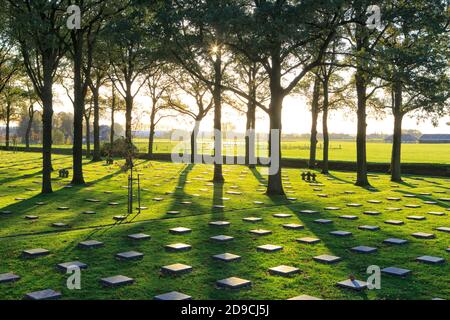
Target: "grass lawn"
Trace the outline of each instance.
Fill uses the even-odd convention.
[[[422,163],[445,164],[450,164],[450,144],[402,144],[402,163]],[[352,162],[356,161],[356,143],[351,141],[331,141],[330,146],[330,152],[329,156],[331,161],[348,161]],[[367,144],[367,158],[369,162],[376,163],[390,163],[392,145],[384,142],[373,142],[369,141]],[[284,158],[290,158],[309,159],[309,141],[284,141],[282,144],[282,153]],[[169,140],[161,139],[155,139],[154,153],[171,153],[177,143]],[[242,141],[238,141],[238,145],[230,144],[225,144],[224,149],[224,155],[234,155],[245,156],[245,148]],[[147,139],[134,139],[134,143],[138,147],[139,152],[146,153],[148,150],[148,143]],[[199,151],[208,154],[212,154],[212,143],[199,143]],[[266,143],[259,143],[258,156],[267,156],[268,152]],[[317,153],[317,160],[322,160],[322,144],[319,142]],[[71,148],[71,145],[54,145],[55,148]],[[182,150],[189,152],[191,146],[187,145]]]
[[[420,178],[408,176],[403,184],[393,185],[387,175],[370,176],[374,190],[361,189],[352,185],[356,174],[341,172],[318,177],[320,185],[310,185],[300,179],[298,170],[283,170],[286,191],[296,200],[264,196],[265,168],[253,170],[240,166],[224,166],[226,183],[222,185],[211,185],[212,167],[205,165],[189,165],[142,161],[137,164],[143,180],[142,204],[147,210],[128,216],[126,222],[114,222],[113,216],[126,214],[127,175],[117,165],[107,166],[103,163],[85,163],[86,187],[64,188],[71,180],[58,178],[55,170],[53,182],[55,193],[48,196],[39,195],[41,155],[36,154],[1,152],[0,177],[0,211],[10,211],[10,214],[0,214],[0,273],[13,272],[22,277],[18,282],[0,285],[0,299],[21,299],[25,293],[50,288],[62,292],[63,299],[151,299],[156,295],[176,290],[198,299],[285,299],[304,294],[327,299],[413,299],[450,298],[450,273],[449,256],[450,234],[437,231],[436,227],[450,227],[449,203],[437,199],[450,198],[450,180],[441,178]],[[353,275],[359,280],[367,280],[366,268],[372,265],[410,269],[413,273],[405,278],[382,275],[381,290],[367,290],[360,292],[337,288],[336,283]],[[79,260],[90,266],[82,274],[82,290],[71,291],[66,288],[67,275],[56,270],[55,264]],[[215,288],[215,281],[233,276],[252,281],[252,288],[233,291]],[[99,279],[122,274],[135,279],[135,284],[119,288],[103,288]],[[161,276],[160,267],[180,262],[193,267],[193,272],[180,276]],[[268,268],[284,265],[300,268],[301,273],[291,277],[269,275]],[[35,248],[50,249],[50,255],[30,260],[21,258],[21,251]],[[115,254],[132,250],[144,253],[143,261],[116,261]],[[192,251],[170,254],[163,249],[165,245],[181,242],[191,245]],[[342,258],[342,262],[332,265],[315,262],[312,257],[328,253]],[[213,260],[212,256],[227,252],[242,256],[241,261],[228,263]],[[91,250],[77,249],[78,242],[94,239],[105,243],[104,247]],[[416,258],[425,255],[445,258],[445,264],[431,265],[415,262]],[[54,166],[56,170],[71,167],[71,156],[54,156]],[[264,244],[282,245],[283,250],[275,253],[256,252],[256,247]],[[369,254],[354,253],[349,249],[360,245],[378,248],[378,252]],[[152,236],[151,240],[137,242],[127,239],[127,235],[143,232]],[[409,240],[408,244],[401,246],[383,244],[383,240],[393,237]],[[227,243],[214,243],[210,237],[222,234],[232,236],[234,240]],[[177,227],[191,228],[192,233],[184,235],[171,235],[168,230]],[[321,242],[314,245],[301,244],[294,240],[304,237],[320,238]],[[434,233],[437,238],[429,240],[416,239],[411,235],[416,232]],[[253,229],[266,229],[273,232],[270,236],[254,236],[248,232]],[[336,230],[350,231],[353,235],[344,239],[329,234]],[[286,222],[304,225],[304,230],[289,230],[282,227]],[[220,220],[229,221],[230,227],[213,227],[207,223]],[[380,226],[380,231],[364,231],[357,228],[363,225]],[[261,217],[263,221],[255,223],[243,222],[244,217]],[[385,224],[385,220],[401,220],[406,224],[399,226]],[[315,219],[329,219],[334,222],[329,225],[316,224]],[[56,228],[51,225],[58,222],[68,223],[69,228]],[[422,222],[408,219],[411,215],[426,217]],[[357,220],[342,220],[341,215],[355,215]],[[319,214],[301,214],[300,210],[317,210]],[[379,216],[365,215],[363,211],[380,211]],[[278,212],[292,215],[283,219],[274,217]],[[341,207],[339,211],[326,211],[324,207]],[[26,215],[37,215],[39,220],[26,220]],[[430,215],[432,211],[445,212],[444,216]],[[421,208],[406,208],[407,204],[418,204]],[[387,207],[399,207],[402,211],[388,211]],[[388,201],[387,197],[399,197],[401,201]],[[362,207],[346,207],[351,203],[360,203]],[[367,200],[381,200],[380,204],[370,204]],[[175,210],[181,213],[175,216],[166,213]],[[87,210],[97,212],[91,215],[82,214]],[[213,205],[226,206],[222,209],[214,209]],[[438,204],[424,204],[432,199]],[[95,204],[87,199],[100,200]],[[58,207],[69,207],[64,212]],[[414,193],[415,198],[404,197]]]

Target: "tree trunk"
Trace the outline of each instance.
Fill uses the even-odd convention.
[[[11,105],[8,101],[6,108],[6,137],[5,135],[6,150],[8,150],[10,145],[10,127],[11,109]]]
[[[114,85],[113,86],[112,93],[112,97],[111,114],[111,118],[110,137],[110,145],[112,149],[112,147],[114,143],[115,129],[114,131],[115,121],[115,110],[116,98],[115,94]]]
[[[256,164],[250,162],[250,155],[251,153],[255,154],[256,150],[255,140],[256,114],[256,106],[253,101],[249,101],[248,103],[247,118],[247,122],[246,126],[247,132],[245,139],[245,162],[250,168],[254,168]],[[252,89],[251,93],[251,97],[256,100],[256,94]]]
[[[357,100],[357,119],[358,123],[357,128],[357,177],[356,185],[358,186],[365,187],[370,186],[367,175],[367,161],[366,138],[366,131],[367,127],[366,118],[366,94],[367,85],[364,76],[363,72],[361,70],[357,70],[355,77],[356,82]]]
[[[317,126],[319,111],[320,86],[320,79],[316,76],[314,84],[312,104],[311,108],[312,122],[311,130],[310,145],[310,149],[309,168],[313,170],[316,166],[317,143],[318,142],[317,137]]]
[[[99,97],[99,87],[97,86],[94,91],[93,89],[92,91],[93,97],[94,121],[93,126],[94,146],[93,155],[92,161],[97,162],[103,160],[101,159],[100,148],[100,124],[99,126],[100,117],[99,112],[100,114]]]
[[[394,117],[394,126],[393,141],[391,163],[391,181],[396,182],[402,182],[401,171],[401,155],[402,133],[402,127],[403,113],[401,112],[402,104],[402,89],[401,84],[394,84],[394,103],[393,113]]]
[[[202,119],[196,119],[194,128],[191,134],[191,142],[190,140],[191,148],[191,162],[192,164],[196,163],[196,161],[198,154],[198,148],[197,139],[199,132],[200,127],[200,123]]]
[[[155,129],[156,125],[155,123],[157,110],[156,109],[156,102],[154,99],[153,102],[150,117],[150,130],[149,137],[148,154],[151,158],[153,155],[154,143]]]
[[[270,125],[269,146],[269,155],[272,161],[271,165],[278,164],[278,168],[269,175],[267,194],[270,195],[285,195],[282,183],[281,156],[281,148],[282,110],[284,95],[281,83],[281,65],[279,52],[274,53],[272,56],[272,72],[270,76],[270,85],[271,99],[269,111]]]
[[[219,163],[215,162],[214,169],[214,176],[213,181],[218,183],[222,183],[225,181],[223,176],[222,165],[223,160],[222,151],[222,121],[222,98],[221,96],[222,92],[221,88],[222,82],[222,58],[219,52],[214,63],[215,83],[213,92],[214,108],[215,112],[214,117],[215,141],[215,151],[214,151],[216,159],[220,161]]]
[[[42,165],[42,194],[48,194],[53,192],[51,183],[52,161],[51,150],[52,152],[52,129],[53,107],[53,94],[52,90],[53,84],[53,72],[51,60],[43,54],[42,61],[43,59],[43,85],[41,97],[43,106],[42,123],[43,121],[42,142],[43,142],[42,155],[43,160]]]
[[[78,34],[74,36],[75,41],[74,46],[74,128],[73,151],[73,173],[72,184],[77,185],[81,185],[85,184],[83,173],[83,118],[85,106],[85,98],[82,75],[83,65],[82,57],[83,47],[83,40],[82,35]]]
[[[34,113],[32,107],[30,107],[29,118],[29,122],[28,120],[25,136],[25,140],[26,150],[28,151],[30,147],[30,138],[32,126],[34,115]]]
[[[324,174],[328,174],[329,172],[329,141],[328,120],[329,98],[328,79],[326,79],[323,84],[323,116],[322,120],[323,130],[323,156],[322,173]]]
[[[131,157],[133,151],[132,144],[132,117],[133,101],[133,97],[131,93],[131,82],[127,82],[127,87],[125,100],[126,104],[126,121],[125,136],[128,147],[128,153]],[[132,160],[128,157],[127,156],[126,162],[127,166],[131,166],[130,160]]]
[[[90,133],[91,133],[90,126],[90,119],[89,117],[85,117],[86,127],[86,158],[89,159],[90,159],[91,153]]]

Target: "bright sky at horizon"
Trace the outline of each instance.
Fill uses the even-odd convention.
[[[285,99],[283,110],[283,133],[290,134],[301,134],[310,132],[311,124],[311,115],[309,111],[304,98],[299,96],[292,96]],[[356,134],[356,113],[347,111],[334,111],[330,113],[329,122],[329,129],[330,133]],[[450,128],[447,124],[450,120],[450,115],[441,119],[438,127],[434,127],[430,121],[422,121],[418,123],[416,119],[405,117],[403,130],[416,129],[424,133],[433,133],[450,134]],[[135,110],[134,121],[139,125],[134,129],[143,130],[148,130],[149,118],[148,112],[150,101],[143,90],[135,99]],[[378,119],[369,113],[367,134],[378,133],[391,134],[393,129],[393,120],[392,116],[387,116],[382,119]],[[160,131],[176,128],[180,128],[186,130],[191,130],[193,125],[192,120],[185,116],[175,116],[177,117],[163,119],[156,129]],[[245,132],[246,116],[228,107],[223,107],[223,123],[233,123],[237,132]],[[68,98],[64,90],[56,89],[55,94],[56,98],[54,107],[56,112],[73,112],[71,102]],[[256,127],[258,132],[267,132],[269,127],[268,117],[263,111],[259,110],[257,116],[258,117]],[[202,123],[201,130],[210,131],[213,125],[213,111]],[[116,122],[124,124],[125,120],[123,112],[116,115]],[[109,115],[101,121],[104,124],[109,124]],[[321,116],[320,114],[318,128],[321,133]]]

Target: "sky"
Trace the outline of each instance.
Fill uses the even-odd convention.
[[[288,134],[301,134],[310,132],[311,124],[311,116],[304,98],[300,96],[289,96],[284,100],[283,111],[283,133]],[[330,113],[329,124],[329,129],[330,133],[356,134],[357,123],[355,113],[347,111],[334,111]],[[435,133],[450,134],[450,128],[447,124],[450,120],[450,114],[446,117],[442,118],[438,127],[434,127],[430,121],[422,121],[418,123],[416,119],[405,117],[403,124],[403,130],[415,129],[425,133]],[[147,113],[150,103],[150,99],[145,95],[145,91],[141,91],[137,96],[135,100],[135,105],[136,113],[134,119],[140,123],[140,130],[148,130],[149,116]],[[391,134],[393,129],[393,120],[392,116],[387,116],[382,119],[378,119],[374,116],[369,114],[367,132],[368,134],[377,133]],[[189,117],[179,116],[163,119],[159,124],[157,131],[171,130],[175,128],[191,130],[193,124]],[[228,122],[233,124],[238,132],[245,132],[246,119],[244,115],[228,107],[223,107],[223,123]],[[73,107],[64,90],[60,88],[56,88],[55,111],[73,112]],[[257,131],[263,133],[269,131],[269,123],[268,118],[262,110],[257,113]],[[213,112],[202,122],[201,130],[206,131],[210,131],[213,126]],[[116,114],[116,121],[124,125],[125,119],[123,114]],[[102,120],[102,124],[109,124],[109,119],[106,118]],[[319,132],[321,132],[321,121],[319,121]]]

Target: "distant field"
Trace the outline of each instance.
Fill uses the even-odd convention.
[[[402,149],[402,163],[427,163],[450,164],[450,144],[403,144]],[[351,141],[331,141],[330,150],[330,160],[341,161],[355,161],[356,157],[356,143]],[[368,162],[385,163],[389,163],[391,155],[391,144],[380,142],[368,142],[367,146],[368,158]],[[284,158],[292,158],[309,159],[309,141],[287,141],[282,143],[282,152]],[[171,153],[177,143],[169,140],[157,139],[155,142],[155,153]],[[237,144],[229,143],[225,142],[224,153],[226,155],[236,154],[242,157],[245,153],[243,141],[238,141]],[[147,139],[135,139],[134,142],[137,146],[140,152],[144,153],[148,151],[148,143]],[[206,154],[212,154],[212,144],[209,142],[199,143],[199,150]],[[258,154],[265,157],[268,153],[266,143],[260,143],[258,149]],[[318,161],[322,159],[322,144],[319,142],[317,157]],[[70,148],[70,145],[55,145],[55,148]],[[189,145],[186,145],[183,149],[189,151]]]

